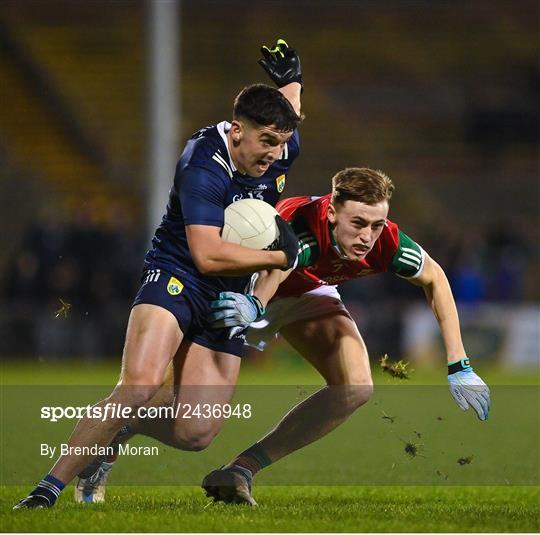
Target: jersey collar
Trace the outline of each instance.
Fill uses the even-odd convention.
[[[350,260],[347,256],[342,250],[338,244],[335,238],[333,230],[331,227],[330,223],[328,221],[328,231],[332,247],[336,253],[339,257],[340,258],[344,260]]]
[[[236,173],[237,169],[235,166],[229,150],[227,134],[231,128],[231,124],[227,121],[222,121],[216,125],[217,130],[219,134],[223,141],[226,148],[229,161],[232,171]]]

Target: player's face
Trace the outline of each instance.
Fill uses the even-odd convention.
[[[374,205],[370,205],[348,199],[344,203],[334,206],[330,205],[328,211],[328,219],[333,228],[334,236],[338,245],[350,260],[362,260],[370,252],[383,230],[389,210],[389,206],[386,200]]]
[[[265,173],[273,162],[279,158],[284,148],[285,143],[291,138],[292,132],[281,132],[277,130],[272,126],[262,126],[242,120],[232,122],[230,133],[232,140],[231,155],[238,170],[242,173],[254,177],[260,177]]]

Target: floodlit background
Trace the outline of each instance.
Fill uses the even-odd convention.
[[[230,118],[234,96],[249,83],[269,81],[257,63],[260,45],[282,37],[301,54],[305,85],[300,156],[288,175],[284,196],[328,193],[332,174],[346,166],[369,166],[382,169],[393,178],[397,188],[389,216],[444,266],[458,300],[468,352],[481,369],[490,363],[538,371],[540,307],[538,243],[539,222],[540,100],[540,4],[535,1],[299,1],[159,1],[5,0],[0,3],[0,251],[0,353],[4,358],[54,360],[120,358],[130,304],[137,290],[142,262],[153,228],[164,210],[175,161],[188,137],[199,128]],[[443,356],[437,328],[420,290],[389,274],[344,284],[342,293],[358,323],[374,359],[381,354],[435,362]],[[298,359],[283,345],[274,355],[250,355],[251,360]],[[61,300],[72,305],[68,318],[55,316]]]

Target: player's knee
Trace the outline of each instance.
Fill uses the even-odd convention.
[[[360,370],[354,370],[348,371],[342,370],[341,373],[336,373],[327,379],[327,383],[335,392],[337,398],[342,406],[343,410],[345,414],[350,414],[370,400],[373,393],[373,384],[371,375]]]
[[[371,383],[364,384],[344,385],[344,396],[346,409],[351,413],[353,412],[365,404],[371,399],[373,392],[373,384]]]
[[[116,401],[123,404],[124,406],[139,407],[145,405],[153,398],[160,388],[160,384],[154,383],[145,378],[135,379],[131,377],[123,377],[121,382],[116,387],[113,395]]]
[[[187,451],[193,451],[195,452],[204,450],[210,445],[216,433],[212,430],[208,429],[183,429],[175,431],[174,438],[175,446],[180,449]]]

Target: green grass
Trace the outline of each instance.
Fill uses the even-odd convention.
[[[59,403],[75,402],[78,396],[92,401],[103,386],[64,389],[4,387],[2,402],[2,487],[0,495],[0,528],[5,532],[459,532],[536,532],[540,530],[539,508],[540,498],[538,452],[539,434],[533,415],[537,413],[538,389],[530,386],[538,383],[537,373],[511,374],[495,367],[481,374],[493,388],[494,408],[488,423],[479,423],[472,414],[462,414],[450,398],[442,371],[417,370],[403,389],[374,366],[376,394],[371,402],[337,430],[315,444],[280,461],[257,476],[254,494],[260,506],[255,509],[211,503],[196,486],[204,474],[263,434],[303,394],[300,385],[320,384],[320,377],[300,360],[286,355],[280,360],[243,368],[240,384],[290,385],[258,389],[240,388],[238,393],[257,401],[255,420],[227,423],[215,442],[205,452],[189,453],[165,448],[158,458],[124,458],[114,470],[106,504],[85,507],[74,503],[70,486],[53,510],[11,511],[51,463],[38,455],[36,444],[42,439],[55,443],[66,439],[74,422],[52,424],[38,420],[36,407],[54,391]],[[117,380],[119,362],[7,362],[2,363],[2,385],[111,385]],[[402,439],[413,437],[421,430],[426,457],[411,459],[404,454]],[[461,455],[475,455],[472,464],[462,467],[455,460]],[[381,418],[382,411],[399,417],[393,425]],[[293,480],[306,486],[281,486]],[[183,486],[167,486],[178,480]],[[442,481],[440,471],[449,476]]]
[[[1,362],[0,384],[9,385],[46,385],[50,384],[67,385],[115,385],[120,371],[120,358],[112,360],[92,361],[69,360],[65,361],[39,359],[5,360]],[[323,384],[320,375],[298,355],[285,346],[278,346],[272,359],[265,360],[261,363],[253,364],[248,360],[243,364],[239,379],[239,384],[254,385],[306,385]],[[489,385],[538,385],[540,381],[539,368],[535,367],[528,369],[515,369],[498,366],[479,366],[476,370]],[[374,382],[381,385],[394,384],[412,385],[423,384],[446,384],[446,366],[441,362],[440,366],[411,366],[418,369],[413,371],[410,381],[397,382],[382,372],[376,363],[371,363]]]
[[[71,496],[64,496],[53,510],[11,511],[10,507],[24,494],[24,489],[11,487],[3,490],[1,498],[1,524],[3,531],[12,532],[36,531],[45,532],[308,532],[537,532],[540,528],[538,506],[540,495],[538,487],[456,487],[452,488],[420,487],[259,487],[254,491],[259,504],[258,508],[210,503],[199,488],[187,487],[110,487],[107,504],[81,506],[71,501]]]

